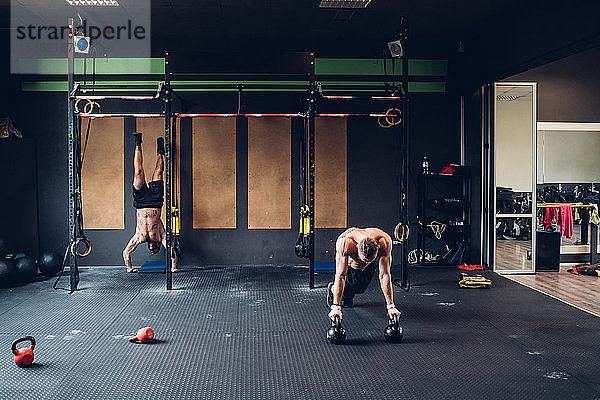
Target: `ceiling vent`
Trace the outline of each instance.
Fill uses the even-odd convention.
[[[371,1],[372,0],[321,0],[319,7],[322,8],[334,8],[351,9],[355,9],[366,8]]]
[[[103,6],[114,7],[118,7],[119,5],[118,1],[114,0],[66,0],[66,2],[72,6],[88,6],[99,7]]]

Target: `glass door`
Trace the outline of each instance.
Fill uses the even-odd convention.
[[[489,206],[493,210],[493,254],[492,263],[494,271],[508,274],[535,273],[536,197],[536,154],[537,96],[535,83],[502,83],[494,83],[493,100],[493,114],[491,163],[493,181],[491,186],[492,192],[490,198],[494,203]]]

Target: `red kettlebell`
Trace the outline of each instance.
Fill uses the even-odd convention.
[[[139,329],[136,336],[130,339],[130,342],[136,342],[138,341],[142,343],[149,343],[153,341],[154,337],[154,331],[149,327],[145,327],[140,329]]]
[[[27,367],[32,364],[34,359],[34,355],[33,351],[35,348],[36,342],[34,337],[30,336],[26,336],[16,340],[12,344],[12,352],[14,355],[14,360],[17,366],[22,367]],[[16,349],[18,344],[26,341],[31,342],[31,346],[26,348]]]

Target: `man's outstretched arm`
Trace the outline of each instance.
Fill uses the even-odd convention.
[[[133,251],[137,248],[140,243],[136,234],[130,240],[125,248],[123,252],[123,258],[126,266],[128,270],[132,269],[131,257],[130,256]]]
[[[345,283],[348,267],[348,257],[345,248],[345,239],[341,239],[336,246],[336,270],[334,284],[332,288],[333,300],[333,304],[328,317],[334,320],[336,316],[342,318],[341,306],[342,296],[344,291]]]
[[[391,239],[390,243],[385,245],[379,260],[379,278],[382,292],[386,301],[386,306],[388,314],[391,318],[395,315],[400,315],[400,313],[395,307],[393,299],[393,291],[391,273],[392,258],[391,253]]]

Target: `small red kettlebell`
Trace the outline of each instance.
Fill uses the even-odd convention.
[[[130,342],[136,342],[138,341],[142,343],[149,343],[153,341],[154,337],[154,331],[149,327],[145,327],[140,329],[139,329],[136,336],[130,339]]]
[[[16,340],[12,344],[12,352],[14,355],[14,360],[17,366],[22,367],[27,367],[32,364],[34,359],[34,355],[33,351],[35,348],[36,342],[34,337],[30,336],[26,336]],[[27,341],[31,342],[31,346],[26,348],[17,349],[17,345],[22,342],[26,342]]]

